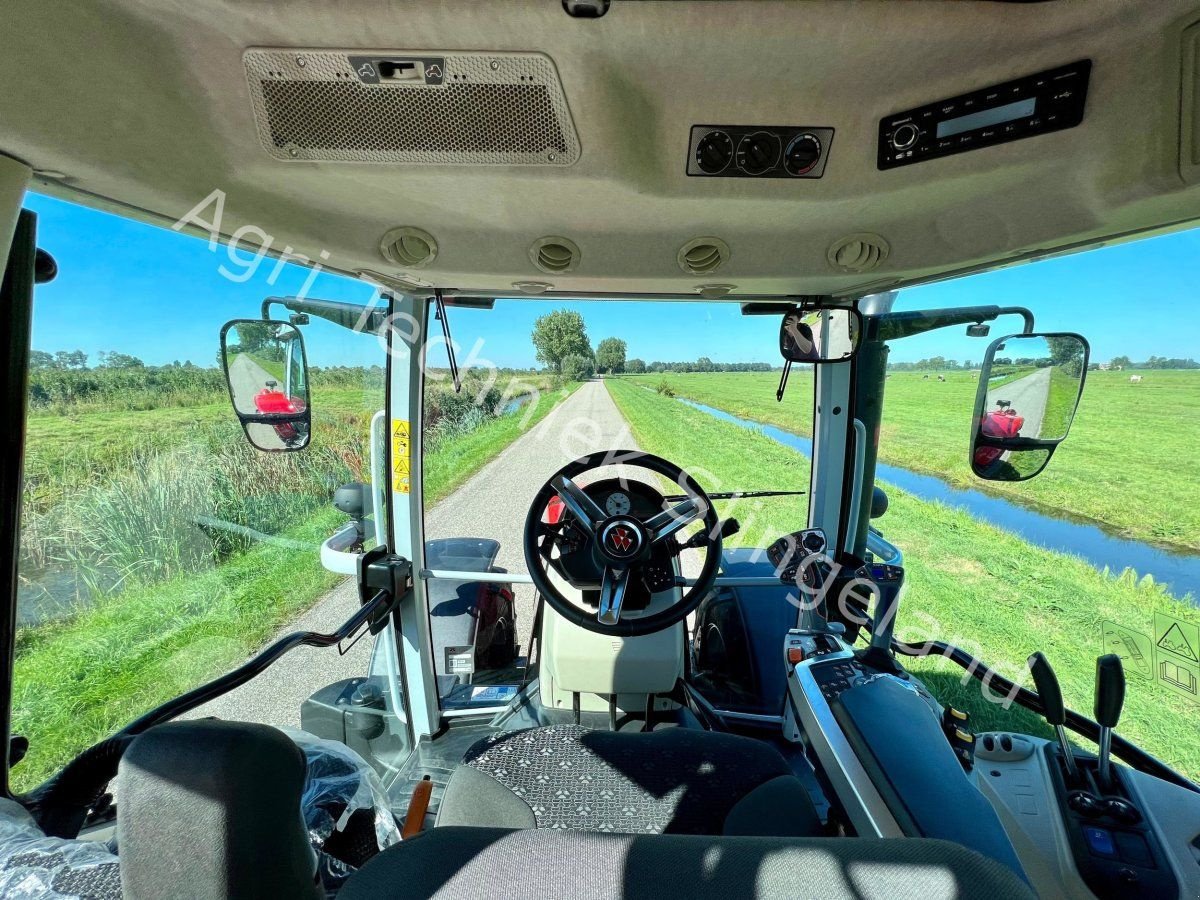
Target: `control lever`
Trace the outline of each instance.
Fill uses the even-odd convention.
[[[1099,738],[1099,781],[1102,789],[1108,790],[1112,787],[1110,757],[1112,732],[1119,720],[1125,697],[1126,682],[1120,657],[1115,654],[1108,654],[1098,658],[1096,666],[1094,716],[1097,723],[1101,726]]]
[[[1047,723],[1054,727],[1062,752],[1069,780],[1078,781],[1078,770],[1073,751],[1069,744],[1064,725],[1066,720],[1065,709],[1059,682],[1047,658],[1042,652],[1038,651],[1029,657],[1027,664],[1034,681]]]

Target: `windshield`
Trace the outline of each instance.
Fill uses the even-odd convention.
[[[737,519],[741,529],[725,541],[726,548],[762,547],[777,535],[803,527],[807,519],[810,466],[807,456],[731,419],[748,402],[768,399],[795,434],[811,434],[813,410],[813,367],[797,365],[782,405],[774,400],[783,362],[778,355],[780,316],[744,316],[736,303],[499,300],[491,310],[449,308],[448,313],[463,375],[462,392],[456,394],[445,366],[445,349],[434,345],[428,350],[424,396],[424,473],[426,564],[432,569],[476,569],[526,573],[522,533],[533,496],[556,471],[574,459],[597,452],[640,451],[665,458],[689,472],[707,492],[799,491],[799,495],[713,500],[719,517]],[[506,698],[525,673],[535,616],[533,585],[516,581],[497,585],[512,594],[515,625],[509,638],[506,606],[499,617],[498,651],[488,657],[454,628],[455,614],[487,586],[431,580],[430,615],[443,705],[493,704]],[[588,473],[582,480],[586,488],[623,475],[668,497],[682,490],[636,467],[636,453]],[[596,496],[607,514],[658,512],[662,501],[618,484]],[[695,577],[701,555],[688,552],[681,560],[682,575]]]

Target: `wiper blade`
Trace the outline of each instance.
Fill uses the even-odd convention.
[[[792,491],[763,490],[755,491],[711,492],[706,495],[712,500],[723,500],[747,498],[776,497],[783,496],[797,496],[806,494],[806,491]],[[662,498],[668,502],[677,502],[688,499],[688,495],[675,495]]]

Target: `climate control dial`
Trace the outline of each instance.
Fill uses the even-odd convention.
[[[728,167],[732,160],[735,152],[732,138],[726,132],[718,130],[709,133],[700,140],[696,147],[696,163],[702,172],[712,175],[721,173]]]
[[[789,143],[785,151],[783,164],[785,169],[790,175],[799,176],[806,174],[814,168],[820,159],[821,151],[821,144],[814,134],[805,133],[796,136]]]
[[[758,175],[778,166],[782,143],[777,135],[764,131],[757,131],[743,137],[737,148],[736,160],[738,167],[748,175]]]

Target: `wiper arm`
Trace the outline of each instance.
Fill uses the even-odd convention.
[[[708,498],[712,500],[725,500],[734,499],[805,495],[806,491],[792,491],[763,490],[755,491],[711,492],[707,493]],[[678,502],[689,499],[688,495],[675,495],[662,498],[668,502]]]

